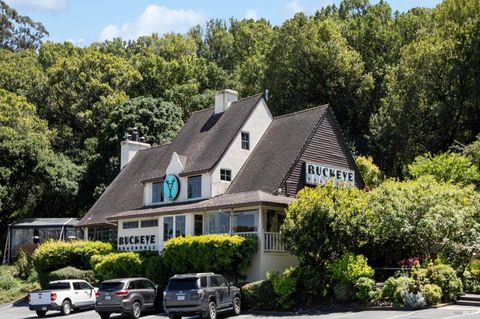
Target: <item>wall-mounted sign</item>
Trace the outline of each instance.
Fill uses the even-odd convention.
[[[333,180],[334,186],[339,187],[353,187],[355,182],[355,173],[353,170],[338,168],[322,164],[317,164],[309,162],[306,162],[305,166],[306,172],[306,184],[313,185],[324,185],[327,181]]]
[[[129,251],[152,250],[157,250],[156,235],[150,234],[152,235],[142,235],[120,236],[118,238],[118,250],[125,251]]]
[[[167,175],[164,181],[163,189],[164,195],[165,198],[169,200],[174,200],[178,197],[179,191],[179,181],[176,175]]]

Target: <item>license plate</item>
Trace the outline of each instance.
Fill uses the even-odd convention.
[[[185,296],[177,296],[177,299],[178,301],[185,300]]]
[[[42,307],[42,311],[47,311],[47,307]]]
[[[105,296],[105,300],[111,300],[111,296]]]

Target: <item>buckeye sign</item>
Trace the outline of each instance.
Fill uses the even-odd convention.
[[[310,162],[305,162],[306,176],[306,184],[313,185],[323,185],[332,180],[335,187],[353,187],[355,182],[355,172],[349,169],[339,168],[334,167],[322,164],[318,164]]]

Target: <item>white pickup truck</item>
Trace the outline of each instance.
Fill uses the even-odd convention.
[[[47,290],[34,291],[29,294],[29,309],[36,311],[38,317],[44,317],[47,311],[52,310],[60,311],[62,314],[66,315],[70,314],[73,309],[90,308],[94,308],[96,299],[96,288],[95,288],[87,282],[82,280],[61,280],[50,282]]]

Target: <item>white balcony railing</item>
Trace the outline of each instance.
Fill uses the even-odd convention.
[[[264,251],[267,252],[286,252],[282,239],[282,235],[280,233],[272,232],[265,232],[264,235]]]

